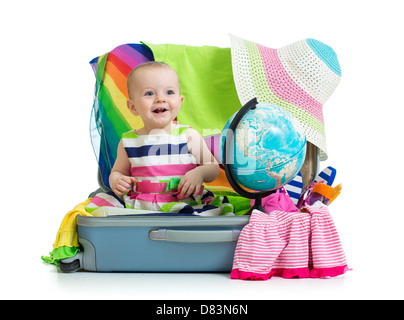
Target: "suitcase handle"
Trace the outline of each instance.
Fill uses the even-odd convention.
[[[152,240],[156,240],[172,242],[197,243],[222,242],[228,242],[237,241],[241,231],[240,229],[222,230],[186,230],[164,229],[159,229],[155,230],[151,230],[149,233],[149,238]]]

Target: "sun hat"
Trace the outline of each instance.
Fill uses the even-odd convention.
[[[328,159],[322,107],[334,91],[340,82],[341,72],[336,53],[331,47],[317,40],[311,39],[305,39],[278,49],[273,49],[230,35],[231,43],[232,66],[234,79],[239,100],[243,104],[256,97],[259,102],[265,102],[278,105],[284,108],[292,114],[300,124],[307,140],[319,148],[320,152],[320,161]]]

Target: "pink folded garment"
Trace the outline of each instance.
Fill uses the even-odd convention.
[[[253,280],[266,280],[274,276],[286,278],[316,278],[333,277],[343,274],[349,270],[336,228],[326,206],[318,208],[305,205],[304,209],[308,212],[290,212],[275,210],[267,214],[257,210],[253,211],[249,224],[244,227],[239,237],[233,262],[232,279]]]

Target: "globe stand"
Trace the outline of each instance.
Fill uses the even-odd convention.
[[[230,125],[225,138],[223,148],[223,163],[225,171],[226,176],[230,184],[237,193],[242,196],[251,199],[255,199],[254,205],[249,212],[250,213],[255,209],[266,213],[262,206],[262,198],[266,197],[277,191],[275,190],[256,192],[250,192],[246,190],[242,187],[236,181],[230,168],[230,164],[227,163],[228,153],[230,152],[230,148],[227,147],[227,143],[234,135],[236,129],[239,123],[245,114],[251,109],[255,109],[258,103],[257,98],[253,98],[244,105],[234,117]]]

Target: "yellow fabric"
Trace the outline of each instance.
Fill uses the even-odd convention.
[[[92,216],[92,214],[86,212],[85,208],[92,199],[91,197],[85,201],[79,204],[73,209],[66,214],[63,220],[57,233],[56,240],[53,245],[54,249],[64,246],[73,247],[73,246],[77,247],[79,246],[78,242],[77,225],[76,223],[77,215]]]

